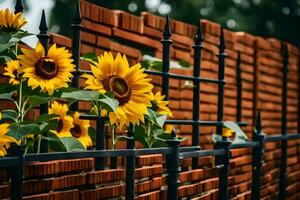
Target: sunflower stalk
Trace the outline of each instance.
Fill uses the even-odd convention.
[[[22,79],[20,80],[19,93],[18,108],[18,118],[19,122],[22,122],[23,121],[23,117],[21,117],[22,115],[22,83],[23,83]]]
[[[41,153],[40,152],[41,146],[41,139],[42,139],[41,135],[38,135],[37,138],[37,154]]]
[[[147,124],[147,139],[149,144],[149,148],[152,148],[153,142],[152,144],[151,135],[151,125],[149,121]]]
[[[26,145],[24,155],[26,155],[30,147],[40,138],[42,137],[38,136],[36,137],[34,137],[34,138],[29,145]],[[37,151],[39,151],[38,149]]]
[[[117,141],[117,139],[115,142],[115,126],[113,125],[110,126],[111,130],[111,136],[112,146],[112,150],[116,149],[115,148],[115,145]]]

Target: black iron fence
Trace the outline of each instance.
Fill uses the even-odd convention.
[[[163,57],[163,67],[162,72],[146,70],[146,73],[162,77],[162,92],[168,99],[169,89],[169,78],[192,81],[194,85],[193,90],[193,120],[167,120],[167,123],[171,124],[192,125],[192,146],[188,147],[179,147],[180,143],[174,132],[172,138],[167,141],[169,147],[148,149],[135,149],[135,144],[133,136],[134,132],[134,126],[130,126],[128,132],[127,149],[117,150],[105,150],[104,142],[105,138],[104,120],[99,116],[81,115],[82,119],[96,120],[96,130],[97,134],[96,143],[96,150],[90,150],[82,152],[55,152],[47,153],[48,145],[45,139],[42,144],[42,153],[38,154],[30,154],[23,156],[21,151],[14,152],[13,157],[0,158],[0,167],[10,167],[12,172],[11,175],[11,198],[15,200],[22,198],[22,188],[23,166],[25,162],[44,162],[48,161],[70,159],[91,158],[95,158],[95,170],[104,170],[104,159],[108,157],[126,157],[126,190],[125,195],[126,199],[134,199],[135,195],[134,187],[135,181],[135,157],[140,155],[161,154],[166,155],[167,181],[167,198],[170,200],[178,200],[179,174],[181,170],[180,163],[180,159],[187,158],[192,158],[192,169],[198,169],[198,157],[212,156],[216,156],[216,165],[220,169],[219,178],[219,200],[228,199],[228,179],[230,155],[230,149],[247,148],[252,148],[252,194],[251,199],[256,200],[260,198],[261,173],[261,169],[263,161],[264,147],[265,142],[281,141],[281,165],[279,189],[279,200],[285,199],[287,154],[287,140],[300,139],[300,134],[287,134],[287,98],[288,52],[287,45],[282,43],[283,68],[282,91],[282,109],[281,134],[265,136],[262,132],[260,112],[257,114],[255,130],[251,141],[239,144],[232,144],[228,137],[222,137],[222,140],[217,142],[214,150],[201,150],[199,143],[199,126],[216,126],[217,134],[222,135],[223,119],[223,113],[224,87],[225,83],[224,76],[226,54],[223,29],[221,29],[218,58],[219,60],[218,79],[205,78],[200,76],[202,42],[201,27],[199,22],[195,38],[194,51],[194,67],[193,76],[186,76],[169,73],[170,63],[170,47],[172,43],[168,15],[167,17],[162,39]],[[200,87],[201,83],[218,84],[218,104],[217,121],[203,121],[199,119],[200,103]],[[76,66],[76,71],[74,74],[73,87],[79,87],[79,78],[82,73],[91,73],[80,69],[80,38],[81,24],[80,6],[78,2],[74,19],[71,26],[73,31],[72,48],[73,59]],[[242,114],[242,84],[240,62],[240,55],[238,52],[237,67],[237,123],[241,126],[246,126],[247,123],[241,122]],[[44,11],[43,10],[40,26],[40,32],[37,36],[43,46],[47,51],[49,36],[47,30],[46,20]],[[21,0],[17,0],[15,12],[21,12],[23,9]],[[48,110],[48,104],[40,106],[40,112],[45,114]],[[71,109],[76,110],[78,105],[75,104]]]

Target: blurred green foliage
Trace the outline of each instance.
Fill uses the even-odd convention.
[[[90,0],[90,2],[112,9],[124,10],[138,15],[142,11],[148,11],[160,15],[164,15],[169,13],[172,18],[196,25],[199,19],[208,19],[221,24],[227,28],[236,31],[245,31],[257,35],[268,37],[275,37],[299,45],[300,41],[299,33],[300,31],[300,0]],[[70,35],[70,21],[74,13],[75,1],[67,0],[57,0],[51,16],[51,25],[56,25],[60,26],[59,33]]]

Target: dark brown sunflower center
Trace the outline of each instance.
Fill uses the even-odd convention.
[[[17,80],[18,77],[18,72],[19,71],[15,70],[14,69],[13,74]]]
[[[102,81],[103,85],[105,90],[114,92],[115,96],[115,97],[119,102],[120,105],[122,105],[126,103],[130,100],[131,93],[131,89],[130,89],[128,84],[125,79],[116,75],[111,75]]]
[[[57,133],[61,132],[63,128],[63,124],[64,126],[63,121],[62,119],[59,119],[58,124]]]
[[[39,76],[44,79],[50,79],[55,78],[58,73],[58,67],[55,61],[46,57],[41,57],[35,64],[35,73]]]
[[[73,137],[78,138],[81,136],[81,130],[80,126],[76,124],[75,126],[74,124],[74,127],[70,129],[70,131]]]

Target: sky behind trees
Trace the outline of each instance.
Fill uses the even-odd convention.
[[[90,0],[90,2],[112,9],[118,9],[127,11],[137,15],[143,11],[148,11],[160,15],[164,15],[169,14],[172,18],[196,25],[199,19],[208,19],[221,24],[226,28],[236,31],[243,31],[266,37],[274,37],[285,40],[297,45],[300,45],[300,0],[108,0]],[[56,0],[51,19],[52,24],[63,24],[63,20],[68,18],[59,17],[64,13],[66,13],[66,7],[70,8],[70,14],[72,8],[75,4],[71,6],[69,2],[75,2],[70,0]],[[65,27],[68,22],[66,22]]]
[[[162,16],[169,14],[172,18],[196,25],[199,19],[208,19],[221,24],[226,28],[235,31],[243,31],[258,35],[265,37],[275,37],[292,43],[299,46],[300,44],[300,0],[89,0],[90,2],[112,9],[124,10],[132,13],[138,15],[143,11],[147,11]],[[30,22],[26,28],[29,31],[36,33],[38,32],[38,25],[40,18],[41,9],[45,8],[50,31],[67,35],[71,34],[70,24],[75,11],[76,0],[43,0],[43,4],[35,3],[39,0],[24,0],[25,8],[25,16]],[[0,8],[10,7],[13,10],[15,0],[0,0]]]

